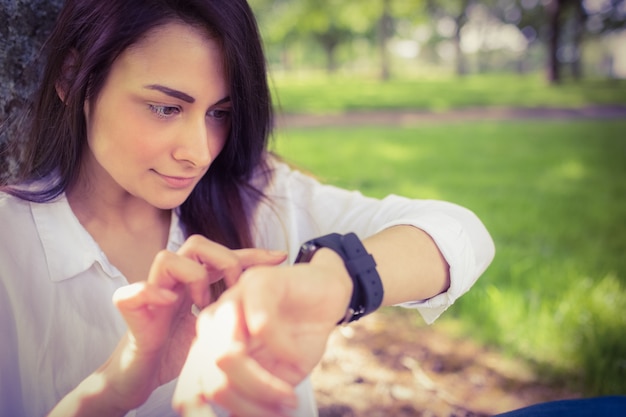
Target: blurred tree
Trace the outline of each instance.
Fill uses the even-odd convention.
[[[561,70],[561,66],[563,59],[558,52],[566,50],[564,45],[562,45],[564,21],[568,16],[573,28],[572,32],[573,34],[569,48],[569,53],[567,59],[572,65],[572,73],[575,79],[581,78],[581,47],[583,38],[584,26],[587,16],[583,4],[583,0],[551,0],[546,5],[548,15],[549,27],[548,50],[548,79],[550,83],[559,83],[562,77]],[[570,16],[567,15],[569,10]]]
[[[378,47],[380,55],[380,66],[381,64],[380,76],[383,81],[389,79],[392,74],[389,46],[390,41],[397,35],[397,26],[398,22],[406,22],[411,25],[417,21],[425,19],[425,0],[370,0],[369,10],[372,17],[377,25],[377,30],[376,34],[378,41]]]
[[[626,27],[626,5],[625,0],[550,0],[543,2],[532,0],[519,0],[524,12],[519,25],[524,33],[529,33],[529,29],[546,43],[547,55],[547,73],[548,81],[555,84],[561,82],[563,75],[563,65],[569,65],[572,77],[579,80],[582,76],[582,58],[583,42],[587,36],[597,36]]]
[[[338,49],[341,45],[357,39],[367,39],[369,43],[378,45],[381,69],[381,78],[386,79],[391,76],[390,60],[388,49],[389,40],[394,36],[396,19],[415,15],[415,11],[420,9],[424,0],[256,0],[249,0],[257,15],[266,43],[272,45],[281,44],[286,50],[292,42],[299,40],[313,39],[322,49],[326,57],[326,70],[333,73],[339,66],[336,55]]]
[[[375,4],[378,0],[264,0],[252,1],[252,2],[267,40],[276,40],[280,38],[310,38],[314,40],[320,45],[326,56],[326,67],[328,72],[334,72],[338,66],[336,55],[337,48],[343,43],[359,35],[363,35],[372,30],[376,15],[370,6]]]
[[[339,65],[337,54],[341,47],[357,40],[366,40],[368,46],[379,49],[380,73],[384,80],[392,74],[390,46],[397,47],[401,39],[420,44],[422,60],[430,53],[435,61],[453,59],[456,74],[463,75],[471,70],[464,28],[472,27],[474,36],[479,31],[484,38],[483,50],[479,48],[474,62],[480,70],[488,70],[494,64],[501,68],[517,68],[520,72],[538,65],[529,61],[531,56],[537,63],[542,55],[548,79],[556,84],[562,77],[563,69],[567,67],[574,78],[582,77],[582,50],[586,39],[626,27],[626,0],[250,0],[257,13],[266,42],[272,45],[282,45],[284,51],[289,51],[291,43],[314,41],[324,53],[327,71],[333,72]],[[495,37],[505,28],[511,36],[510,25],[516,26],[525,37],[525,42],[515,38],[516,45],[505,46],[506,39],[495,39],[502,46],[497,50],[493,47]],[[417,27],[430,30],[430,39],[412,38]],[[490,14],[480,22],[476,17],[479,9]],[[311,61],[312,52],[308,48],[305,60]],[[285,52],[283,62],[285,68],[289,54]]]
[[[391,75],[389,53],[388,43],[390,38],[393,36],[393,19],[391,13],[391,0],[382,0],[382,9],[379,21],[379,47],[381,58],[381,79],[385,81],[389,79]]]
[[[626,0],[584,0],[583,3],[587,16],[585,23],[585,36],[590,37],[601,37],[616,32],[623,31],[626,27]],[[612,68],[607,68],[609,75],[612,75]],[[626,50],[626,46],[622,45],[621,53]],[[606,56],[612,62],[613,56]]]
[[[298,39],[300,34],[297,25],[293,23],[298,20],[301,13],[300,6],[295,0],[250,0],[249,2],[255,13],[262,35],[266,48],[266,54],[271,55],[275,50],[279,50],[280,62],[284,68],[290,69],[291,63],[289,49]]]
[[[8,140],[19,140],[19,133],[16,121],[24,110],[38,83],[42,69],[37,59],[40,50],[55,21],[57,15],[64,0],[30,0],[26,1],[6,0],[0,0],[0,127],[0,183],[9,177],[16,163],[7,154]]]
[[[446,17],[451,17],[455,24],[453,40],[455,48],[456,75],[462,76],[467,72],[466,65],[463,53],[461,49],[461,30],[467,19],[467,10],[470,4],[470,0],[427,0],[427,9],[430,15],[436,20]]]

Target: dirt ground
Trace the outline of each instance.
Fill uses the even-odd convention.
[[[438,329],[436,323],[431,326],[420,326],[408,315],[374,314],[348,326],[339,327],[331,337],[325,357],[312,375],[321,417],[479,417],[492,415],[545,401],[581,397],[578,393],[568,391],[561,387],[546,385],[528,364],[491,350],[470,340],[453,336],[451,332]]]
[[[406,126],[436,123],[460,123],[479,120],[484,121],[511,120],[569,120],[592,119],[600,120],[617,119],[626,119],[626,105],[607,105],[579,108],[508,108],[504,107],[484,108],[471,108],[459,109],[437,112],[413,110],[365,111],[336,114],[324,114],[320,115],[306,114],[277,114],[277,128],[292,127],[303,128],[329,126],[363,126],[367,125]]]

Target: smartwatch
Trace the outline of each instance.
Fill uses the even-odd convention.
[[[347,270],[353,282],[353,291],[350,302],[345,315],[337,324],[344,324],[355,321],[379,308],[382,303],[384,292],[381,280],[376,268],[375,259],[368,253],[359,239],[353,232],[343,235],[332,233],[306,242],[302,245],[294,263],[302,263],[309,262],[317,250],[321,248],[328,248],[336,252],[343,260]]]

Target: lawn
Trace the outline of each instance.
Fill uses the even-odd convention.
[[[543,372],[591,395],[617,393],[626,394],[626,210],[626,121],[561,121],[471,122],[458,124],[409,127],[289,129],[278,133],[274,147],[285,158],[327,182],[375,196],[397,193],[416,198],[435,198],[456,202],[475,211],[493,234],[497,249],[496,259],[474,288],[449,310],[445,320],[457,322],[464,333],[535,363]]]
[[[546,83],[544,74],[529,74],[521,76],[514,74],[482,74],[467,76],[462,78],[436,77],[413,79],[393,79],[387,82],[359,77],[341,75],[329,76],[317,74],[313,75],[274,74],[271,78],[277,109],[287,113],[336,113],[358,110],[374,110],[413,109],[443,111],[453,108],[482,107],[563,107],[568,108],[592,105],[626,105],[626,80],[588,79],[578,82],[566,80],[560,85],[551,86]]]

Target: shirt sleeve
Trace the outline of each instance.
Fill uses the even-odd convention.
[[[460,206],[443,201],[410,199],[392,194],[382,199],[369,198],[356,191],[351,191],[324,184],[312,177],[295,170],[280,162],[274,162],[272,180],[265,189],[267,201],[259,206],[254,217],[255,233],[259,245],[273,249],[288,250],[292,262],[301,244],[309,239],[332,232],[341,233],[355,232],[360,238],[366,238],[384,229],[398,225],[409,225],[419,228],[429,234],[450,266],[450,286],[447,291],[429,299],[403,303],[402,306],[417,309],[428,324],[432,323],[463,294],[469,290],[493,259],[495,251],[493,241],[483,224],[473,212]]]

